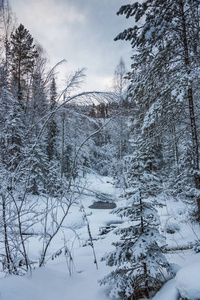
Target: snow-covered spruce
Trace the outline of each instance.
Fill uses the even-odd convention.
[[[155,209],[151,203],[143,202],[141,198],[130,206],[114,210],[120,216],[128,217],[132,223],[128,227],[116,229],[115,233],[121,235],[120,241],[112,244],[117,248],[114,251],[103,257],[107,265],[118,267],[100,282],[104,284],[108,283],[113,285],[111,294],[114,296],[123,295],[124,298],[137,299],[142,296],[149,297],[151,291],[158,290],[165,280],[165,277],[162,270],[166,269],[169,273],[170,269],[166,258],[163,254],[164,246],[159,246],[165,242],[158,229],[158,216]]]
[[[162,206],[149,194],[153,191],[159,190],[155,187],[160,183],[153,172],[148,169],[149,160],[140,161],[133,159],[132,164],[134,170],[132,183],[132,187],[126,190],[127,206],[115,209],[112,213],[116,213],[119,217],[124,217],[128,219],[127,226],[115,230],[115,234],[120,235],[120,240],[112,244],[117,248],[113,252],[104,255],[103,260],[105,260],[107,265],[117,268],[101,280],[101,284],[112,284],[111,296],[116,297],[120,295],[123,299],[138,299],[142,297],[148,298],[154,294],[163,284],[166,281],[165,276],[166,272],[171,273],[170,267],[168,261],[163,253],[165,249],[165,240],[159,231],[159,217],[155,205]]]

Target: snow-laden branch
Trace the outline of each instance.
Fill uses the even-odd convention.
[[[117,114],[111,118],[97,130],[89,135],[81,144],[78,149],[75,155],[73,162],[71,174],[69,182],[68,189],[68,191],[71,186],[71,183],[74,173],[76,167],[76,163],[79,153],[82,148],[90,138],[91,138],[98,133],[111,122],[114,118],[120,114],[119,112],[118,114]]]
[[[101,98],[107,99],[116,98],[116,94],[115,93],[107,92],[91,91],[87,91],[89,92],[82,92],[74,95],[66,99],[52,111],[47,114],[43,117],[41,118],[35,123],[33,125],[27,133],[27,135],[32,131],[35,126],[45,120],[41,129],[38,135],[35,143],[33,146],[32,150],[36,147],[37,143],[43,132],[48,122],[53,115],[61,109],[64,105],[77,99],[82,97],[91,96],[95,99],[97,99],[96,95],[97,96],[101,96]],[[62,95],[63,97],[67,89],[64,89],[57,99],[57,103],[61,99]],[[105,126],[106,125],[102,126],[105,127]]]

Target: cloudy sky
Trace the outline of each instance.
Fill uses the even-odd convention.
[[[114,71],[122,56],[125,61],[128,70],[130,66],[131,47],[129,42],[123,41],[114,42],[113,39],[119,33],[132,25],[132,20],[128,20],[123,16],[117,16],[116,13],[121,6],[129,3],[129,1],[117,0],[10,0],[10,4],[18,19],[18,23],[22,23],[30,32],[33,37],[41,44],[46,51],[50,60],[52,66],[63,59],[67,59],[67,63],[60,68],[60,73],[63,77],[65,73],[70,73],[78,69],[85,67],[87,68],[86,73],[87,76],[86,83],[83,87],[84,90],[105,90],[111,87]]]

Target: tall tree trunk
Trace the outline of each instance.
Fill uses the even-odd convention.
[[[187,96],[189,107],[190,122],[192,139],[193,155],[193,161],[194,177],[195,187],[200,190],[200,186],[199,165],[199,149],[197,132],[197,128],[195,115],[194,102],[193,93],[193,89],[191,84],[189,84],[187,90]],[[187,32],[185,15],[184,10],[184,5],[183,1],[180,1],[181,12],[182,20],[183,40],[184,50],[184,60],[186,72],[190,75],[190,65],[189,54],[188,45]],[[200,218],[200,200],[198,197],[197,201],[198,207],[198,214]]]
[[[146,263],[143,263],[144,280],[144,289],[145,297],[149,298],[149,285],[148,280],[147,267]],[[141,223],[140,222],[141,228],[141,232],[143,235],[144,231],[144,222],[142,214],[143,209],[143,205],[141,195],[141,191],[140,193],[140,205],[141,219],[140,217]]]
[[[145,290],[144,288],[145,298],[146,296],[148,300],[149,296],[149,287],[148,278],[147,269],[147,265],[145,262],[143,265],[145,280],[144,285],[145,283]]]
[[[18,99],[21,105],[22,105],[22,97],[21,82],[21,69],[20,64],[21,66],[21,61],[19,58],[18,69],[18,76],[17,80],[18,90]]]

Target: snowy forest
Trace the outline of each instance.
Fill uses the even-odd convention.
[[[200,167],[199,163],[200,111],[200,2],[196,0],[146,0],[124,5],[114,14],[132,19],[133,27],[124,29],[113,39],[122,40],[132,46],[131,66],[126,66],[122,57],[116,64],[111,92],[83,91],[85,69],[80,69],[68,75],[62,89],[58,80],[59,68],[65,61],[59,61],[54,67],[49,67],[46,51],[25,26],[17,21],[8,0],[0,0],[0,300],[54,300],[100,300],[115,299],[200,300]]]

